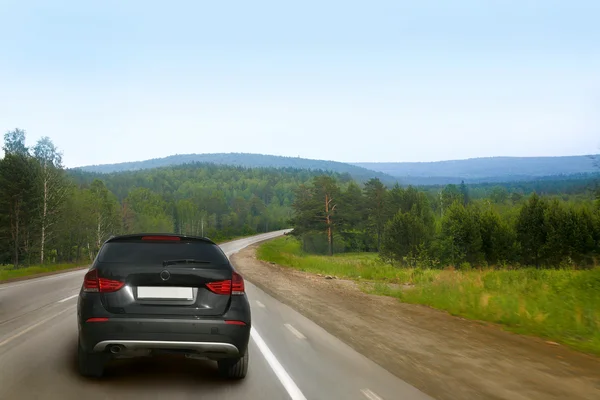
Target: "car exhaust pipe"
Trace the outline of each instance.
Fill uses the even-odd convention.
[[[110,352],[113,354],[119,354],[122,350],[122,346],[120,345],[114,345],[110,347]]]

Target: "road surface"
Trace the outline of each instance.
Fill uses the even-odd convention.
[[[247,282],[247,291],[252,306],[253,326],[250,348],[250,364],[247,378],[239,382],[228,382],[218,378],[216,362],[169,358],[119,360],[108,365],[105,378],[99,381],[82,378],[77,374],[76,359],[77,337],[76,314],[77,297],[85,270],[13,283],[0,284],[0,399],[158,399],[305,400],[420,400],[432,399],[391,374],[355,351],[306,318]],[[282,232],[273,232],[220,245],[228,256],[253,243],[282,234]]]

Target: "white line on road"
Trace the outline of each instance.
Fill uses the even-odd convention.
[[[62,303],[74,298],[78,296],[78,294],[75,294],[73,295],[58,301],[58,303]]]
[[[251,331],[251,335],[254,341],[261,352],[292,400],[306,400],[306,398],[292,379],[276,358],[257,331],[252,326]]]
[[[265,305],[261,302],[257,300],[256,299],[256,304],[261,308],[265,308]]]
[[[377,395],[372,391],[369,389],[361,389],[361,392],[370,400],[383,400],[382,398]]]
[[[40,321],[30,326],[16,334],[8,338],[1,342],[0,343],[0,348],[4,345],[32,330],[44,323],[59,316],[60,315],[68,311],[72,311],[75,307],[70,307],[66,309],[59,312]]]
[[[284,324],[285,327],[293,334],[300,339],[306,339],[306,337],[300,332],[290,324]]]

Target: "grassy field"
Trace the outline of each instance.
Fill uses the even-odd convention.
[[[0,266],[0,282],[10,279],[23,277],[38,274],[59,271],[78,267],[79,266],[84,266],[81,264],[76,264],[71,263],[67,264],[50,264],[42,266],[31,266],[19,268],[13,268],[13,266]]]
[[[467,271],[410,269],[396,268],[379,260],[376,254],[367,253],[338,255],[331,257],[302,254],[299,242],[289,237],[267,242],[260,246],[257,254],[260,259],[308,272],[326,274],[374,284],[364,285],[365,290],[378,294],[396,297],[403,302],[426,305],[468,318],[501,324],[516,333],[533,335],[568,345],[579,350],[600,355],[600,269],[582,271],[566,270],[540,270],[532,269],[510,270],[477,270]]]

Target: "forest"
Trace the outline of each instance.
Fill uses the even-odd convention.
[[[26,147],[26,131],[18,129],[4,134],[4,158],[0,160],[0,265],[20,266],[86,262],[93,259],[103,242],[112,235],[135,232],[170,232],[206,236],[217,241],[294,226],[294,235],[302,239],[303,250],[309,253],[328,254],[343,252],[379,252],[382,258],[397,265],[438,267],[451,265],[463,268],[482,266],[592,266],[600,249],[600,212],[595,199],[595,180],[588,176],[501,184],[454,185],[421,187],[386,185],[375,177],[361,184],[347,173],[295,168],[253,168],[196,162],[158,168],[108,173],[87,172],[79,169],[67,170],[62,163],[62,155],[49,137],[43,137],[31,148]]]
[[[294,203],[294,235],[301,240],[303,252],[332,255],[341,252],[379,252],[381,258],[400,266],[435,268],[450,266],[463,269],[475,267],[553,267],[586,268],[594,265],[600,252],[600,211],[596,202],[593,186],[582,186],[579,191],[568,194],[556,192],[555,188],[562,188],[562,182],[547,181],[543,189],[551,194],[540,196],[534,191],[527,193],[523,187],[511,187],[482,185],[471,187],[464,184],[424,189],[396,185],[389,189],[376,178],[370,180],[362,187],[353,182],[342,184],[331,177],[314,177],[310,184],[301,184],[296,191]]]
[[[62,156],[49,137],[42,137],[31,149],[25,145],[26,131],[16,129],[5,134],[3,148],[6,155],[0,161],[0,265],[24,266],[57,263],[79,263],[92,261],[102,243],[112,235],[135,232],[175,232],[184,234],[205,236],[218,241],[287,227],[291,216],[294,190],[298,185],[308,182],[320,172],[289,168],[248,168],[197,163],[154,169],[107,174],[90,173],[77,170],[66,170],[62,164]],[[348,175],[331,174],[342,183],[350,179]]]
[[[114,164],[94,165],[80,167],[82,171],[107,173],[158,168],[186,164],[212,164],[253,168],[272,168],[293,169],[312,170],[316,173],[327,173],[331,171],[335,173],[349,175],[359,182],[365,182],[371,178],[376,177],[386,184],[392,185],[399,180],[394,177],[374,170],[370,170],[356,165],[340,162],[308,159],[297,157],[286,157],[260,154],[238,153],[216,153],[212,154],[179,154],[166,157],[141,161]]]

